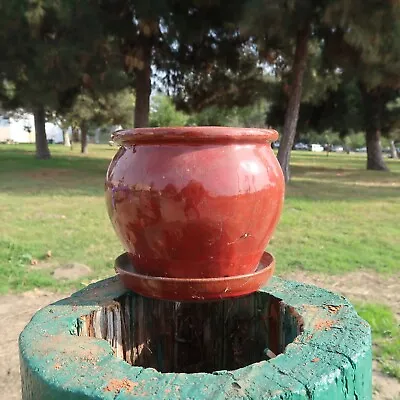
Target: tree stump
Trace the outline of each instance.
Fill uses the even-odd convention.
[[[345,298],[314,286],[273,278],[265,288],[245,297],[200,303],[186,303],[148,299],[126,290],[115,277],[97,283],[37,312],[19,338],[23,400],[77,399],[193,399],[197,400],[236,399],[336,400],[342,399],[369,400],[372,395],[372,364],[370,327],[356,313],[351,305]]]

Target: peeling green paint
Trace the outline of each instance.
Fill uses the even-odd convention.
[[[21,334],[19,343],[20,349],[21,371],[24,400],[59,400],[108,399],[127,400],[131,399],[200,400],[228,399],[311,400],[334,400],[339,399],[370,400],[372,395],[372,365],[370,328],[356,313],[351,305],[345,298],[314,286],[273,278],[262,291],[281,299],[295,310],[304,320],[304,332],[288,345],[284,353],[271,360],[259,362],[237,370],[190,374],[160,373],[150,368],[133,367],[114,356],[111,346],[104,340],[77,336],[79,317],[90,313],[124,294],[125,290],[116,278],[111,278],[92,285],[68,298],[48,306],[37,313]],[[110,383],[114,380],[129,380],[129,388],[114,389]],[[282,321],[293,316],[285,315]]]

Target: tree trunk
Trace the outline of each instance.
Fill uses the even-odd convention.
[[[389,170],[388,169],[384,162],[381,144],[381,113],[382,103],[379,88],[372,90],[368,90],[361,82],[359,85],[363,100],[364,106],[364,117],[367,152],[367,169],[370,170]]]
[[[142,54],[141,60],[143,64],[141,69],[137,69],[135,74],[136,80],[136,94],[134,116],[134,124],[135,128],[142,127],[147,127],[149,123],[150,97],[151,93],[151,60],[152,46],[150,38],[142,37],[141,56]]]
[[[51,157],[48,145],[45,128],[45,114],[44,107],[41,105],[34,108],[34,117],[35,131],[36,153],[36,158],[41,159],[48,159]]]
[[[390,140],[390,146],[391,158],[393,159],[397,159],[399,158],[395,144],[394,140]]]
[[[68,130],[63,130],[64,146],[71,147],[71,143],[69,135],[69,130],[67,129]]]
[[[370,170],[388,170],[388,169],[384,161],[383,156],[381,145],[380,136],[380,130],[367,127],[366,130],[367,159],[367,169]]]
[[[300,29],[297,33],[295,54],[292,68],[291,85],[287,108],[284,120],[284,125],[277,157],[283,171],[285,177],[285,181],[288,182],[290,178],[290,172],[289,165],[291,152],[296,134],[297,125],[301,99],[304,73],[306,68],[308,53],[308,43],[311,27],[309,23],[304,28]]]
[[[76,126],[72,128],[72,137],[71,142],[79,142],[80,140],[80,136],[79,131],[80,131],[79,127],[76,127]]]
[[[88,142],[87,140],[88,126],[86,121],[84,121],[80,124],[81,134],[81,153],[84,154],[88,154]]]

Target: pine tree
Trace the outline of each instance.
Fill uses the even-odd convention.
[[[240,28],[240,37],[244,38],[244,42],[236,44],[243,51],[245,42],[258,56],[259,62],[277,77],[283,90],[278,97],[285,106],[285,112],[279,125],[283,126],[278,156],[287,182],[290,177],[289,165],[291,149],[296,135],[301,100],[307,100],[312,105],[326,93],[337,86],[341,78],[337,70],[337,64],[331,62],[328,68],[322,57],[329,54],[327,41],[340,32],[344,32],[341,46],[355,49],[359,59],[368,64],[377,63],[374,74],[368,73],[368,85],[367,94],[372,96],[371,88],[381,79],[376,72],[381,71],[388,55],[382,52],[378,58],[373,47],[391,43],[389,53],[395,53],[394,45],[396,41],[388,38],[393,37],[393,30],[390,25],[395,26],[397,2],[377,2],[373,0],[366,0],[362,4],[355,0],[328,0],[322,1],[310,0],[277,2],[272,0],[248,0],[245,4],[245,11]],[[186,105],[192,102],[196,106],[218,104],[231,105],[235,97],[250,102],[251,98],[244,88],[254,88],[253,96],[263,85],[241,85],[249,75],[238,70],[240,74],[232,74],[230,70],[223,72],[226,67],[219,59],[220,68],[214,66],[199,79],[198,72],[194,70],[184,82],[185,90],[181,90],[181,97]],[[383,68],[393,78],[398,71],[396,57],[389,56],[394,60]],[[318,81],[310,78],[314,62],[320,63],[316,76],[322,78]],[[371,152],[377,155],[375,140],[369,140]],[[255,71],[259,65],[254,63],[246,71]],[[264,94],[272,93],[267,89],[263,88]],[[263,78],[258,77],[255,81],[261,83]],[[239,16],[241,12],[240,7],[235,10]],[[374,129],[375,137],[379,129]],[[197,98],[204,101],[192,101]],[[219,95],[225,92],[227,96]],[[390,23],[383,27],[386,22]]]
[[[135,127],[145,126],[149,124],[150,95],[152,90],[152,77],[156,78],[153,85],[161,82],[162,90],[166,89],[179,97],[188,86],[191,77],[211,70],[215,59],[226,59],[226,65],[232,66],[237,62],[240,42],[237,27],[229,22],[234,20],[238,7],[242,2],[238,0],[233,1],[223,0],[210,2],[206,0],[154,0],[139,2],[120,0],[103,0],[101,4],[104,22],[108,33],[117,39],[120,50],[124,68],[131,80],[131,84],[135,91],[136,98],[134,123]]]
[[[387,124],[385,118],[388,103],[395,97],[397,90],[400,86],[400,5],[397,1],[379,2],[372,0],[363,1],[361,8],[355,1],[338,0],[327,9],[325,20],[336,28],[327,34],[327,54],[332,63],[341,68],[349,75],[356,77],[362,100],[363,126],[365,131],[367,147],[367,169],[378,170],[387,170],[383,157],[380,140]]]
[[[91,0],[84,2],[76,0],[61,0],[56,2],[49,0],[41,0],[34,2],[23,0],[16,2],[2,2],[0,6],[3,22],[0,28],[0,51],[2,55],[0,62],[0,98],[4,107],[12,108],[21,107],[34,113],[36,136],[36,157],[44,159],[50,157],[45,130],[46,112],[69,108],[83,87],[91,87],[95,79],[100,79],[110,67],[113,52],[110,43],[103,33],[102,22],[99,17],[97,1]]]

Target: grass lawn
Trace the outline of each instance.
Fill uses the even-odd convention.
[[[329,155],[304,152],[293,152],[292,165],[292,180],[288,188],[284,212],[272,244],[271,249],[277,259],[277,270],[284,272],[288,270],[301,268],[305,270],[334,274],[362,268],[366,268],[381,272],[393,273],[400,270],[400,247],[399,243],[400,231],[400,162],[396,160],[386,160],[391,172],[365,171],[366,155],[333,154]]]
[[[24,291],[37,287],[60,291],[81,288],[85,281],[56,281],[52,276],[52,267],[72,261],[90,265],[94,275],[86,280],[103,278],[114,274],[112,261],[123,251],[107,217],[103,193],[103,188],[106,169],[116,149],[105,145],[91,145],[88,156],[81,156],[77,145],[73,151],[60,145],[50,146],[53,158],[44,162],[34,159],[34,145],[0,145],[0,293]],[[329,155],[304,152],[292,152],[292,182],[288,185],[284,212],[276,233],[268,249],[277,257],[277,273],[281,274],[298,269],[333,274],[365,268],[389,275],[400,270],[400,219],[400,160],[387,160],[391,172],[373,172],[365,170],[365,155],[333,154]],[[375,344],[375,356],[386,372],[400,378],[399,329],[391,311],[383,306],[372,304],[359,304],[357,308],[363,317],[371,323]],[[51,250],[51,257],[46,256]]]
[[[31,267],[31,261],[36,260],[47,267],[72,261],[87,264],[93,269],[93,279],[113,275],[113,260],[122,250],[106,214],[103,190],[105,171],[116,149],[105,145],[91,145],[89,156],[81,156],[77,145],[73,151],[60,145],[51,146],[52,160],[38,161],[33,156],[33,145],[0,145],[0,213],[2,223],[0,227],[0,293],[29,290],[35,287],[49,287],[53,290],[74,289],[80,286],[81,282],[62,283],[53,279],[50,268]],[[278,273],[299,269],[335,274],[360,268],[369,268],[379,272],[392,273],[399,270],[400,251],[399,240],[400,226],[398,218],[400,214],[400,161],[388,160],[391,172],[373,172],[365,170],[365,155],[333,154],[329,156],[307,152],[293,152],[292,180],[288,187],[283,215],[269,248],[276,256]],[[48,260],[46,254],[50,249],[52,256]]]

